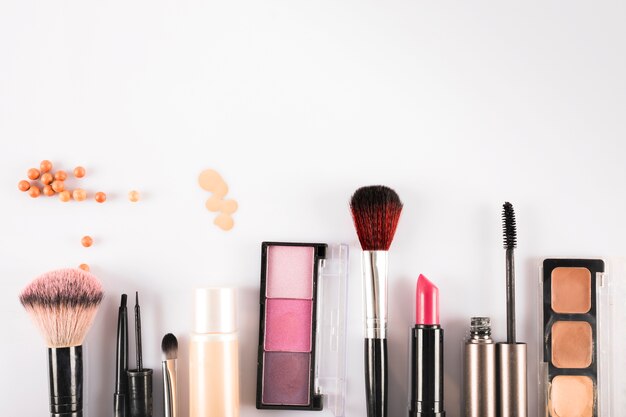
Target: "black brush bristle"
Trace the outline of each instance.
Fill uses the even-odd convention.
[[[177,338],[173,334],[169,333],[163,337],[162,342],[162,351],[166,359],[177,359],[178,343]]]
[[[392,243],[403,206],[402,202],[396,192],[392,189],[388,187],[380,185],[359,188],[353,195],[350,202],[350,207],[354,223],[361,246],[363,250],[372,251],[380,250],[387,251]]]
[[[512,204],[506,201],[503,205],[502,219],[503,223],[503,244],[505,249],[512,249],[516,248],[517,244],[517,237],[516,226],[515,213]]]

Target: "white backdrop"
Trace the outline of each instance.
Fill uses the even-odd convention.
[[[87,262],[104,284],[107,295],[87,339],[90,416],[109,416],[112,410],[116,315],[120,292],[141,291],[145,364],[155,368],[155,416],[161,415],[160,342],[166,331],[179,335],[183,415],[187,415],[187,349],[193,287],[226,284],[241,288],[241,382],[242,416],[296,416],[297,412],[258,411],[254,409],[260,252],[262,240],[348,242],[352,250],[348,346],[348,417],[364,416],[361,298],[359,248],[347,207],[350,194],[359,186],[382,182],[395,188],[406,204],[390,256],[390,416],[407,415],[407,332],[413,321],[414,285],[420,272],[440,286],[442,319],[445,330],[445,405],[450,417],[460,416],[461,341],[472,315],[491,315],[497,340],[505,337],[504,256],[499,213],[504,199],[514,202],[518,219],[518,338],[529,342],[530,401],[535,411],[537,263],[545,256],[614,256],[626,253],[624,180],[626,88],[626,4],[619,1],[528,2],[516,5],[486,2],[346,1],[180,1],[4,0],[0,3],[0,278],[3,373],[0,383],[0,415],[40,416],[48,413],[45,345],[16,298],[22,287],[41,272]],[[56,199],[32,199],[16,190],[27,169],[46,157],[67,170],[81,163],[89,172],[81,184],[90,191],[106,190],[110,201],[60,204]],[[240,205],[232,232],[219,231],[203,204],[208,195],[195,183],[198,173],[212,167],[223,175]],[[95,237],[95,246],[85,250],[79,240],[85,233]],[[144,198],[134,206],[125,196],[134,187]]]

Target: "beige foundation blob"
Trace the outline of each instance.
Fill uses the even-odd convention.
[[[231,230],[234,226],[234,220],[231,215],[236,212],[238,208],[238,204],[236,200],[230,199],[224,199],[229,190],[228,186],[219,173],[212,169],[208,169],[200,173],[198,180],[200,187],[207,191],[211,192],[214,194],[206,200],[205,207],[212,212],[219,213],[214,220],[215,225],[226,231]]]
[[[553,270],[551,276],[552,310],[558,313],[585,313],[589,311],[591,307],[591,273],[587,268],[577,267],[558,267]]]
[[[583,376],[574,376],[558,375],[552,381],[550,392],[550,398],[548,406],[551,417],[593,417],[594,393],[593,381],[589,377]]]
[[[591,365],[592,360],[593,346],[592,330],[590,324],[584,321],[556,321],[552,327],[552,363],[559,368],[586,368]]]

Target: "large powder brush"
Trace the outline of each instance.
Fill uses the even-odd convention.
[[[52,417],[82,417],[82,395],[83,385],[82,344],[95,316],[103,297],[102,285],[94,275],[79,269],[62,269],[43,274],[28,285],[19,296],[20,301],[42,333],[48,347],[50,395],[50,412]]]
[[[350,201],[350,208],[355,227],[363,252],[362,263],[365,315],[365,369],[367,412],[367,417],[387,417],[388,380],[387,347],[387,276],[388,252],[394,237],[403,205],[397,193],[391,188],[380,185],[362,187],[356,190]]]

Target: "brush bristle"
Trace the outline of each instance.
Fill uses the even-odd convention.
[[[380,250],[387,251],[393,240],[403,205],[398,195],[393,189],[380,185],[359,188],[353,195],[350,202],[350,206],[354,223],[361,246],[363,250],[372,251]]]
[[[20,301],[42,333],[49,347],[65,347],[81,345],[92,323],[103,296],[101,284],[95,276],[80,269],[62,269],[43,274],[30,283],[22,292],[19,297]]]
[[[506,201],[503,205],[502,219],[503,223],[503,244],[505,249],[512,249],[516,248],[517,244],[517,240],[516,223],[514,210],[512,204]]]
[[[164,355],[165,359],[169,360],[172,359],[177,359],[178,343],[177,338],[173,334],[169,333],[163,337],[162,342],[162,351]]]

